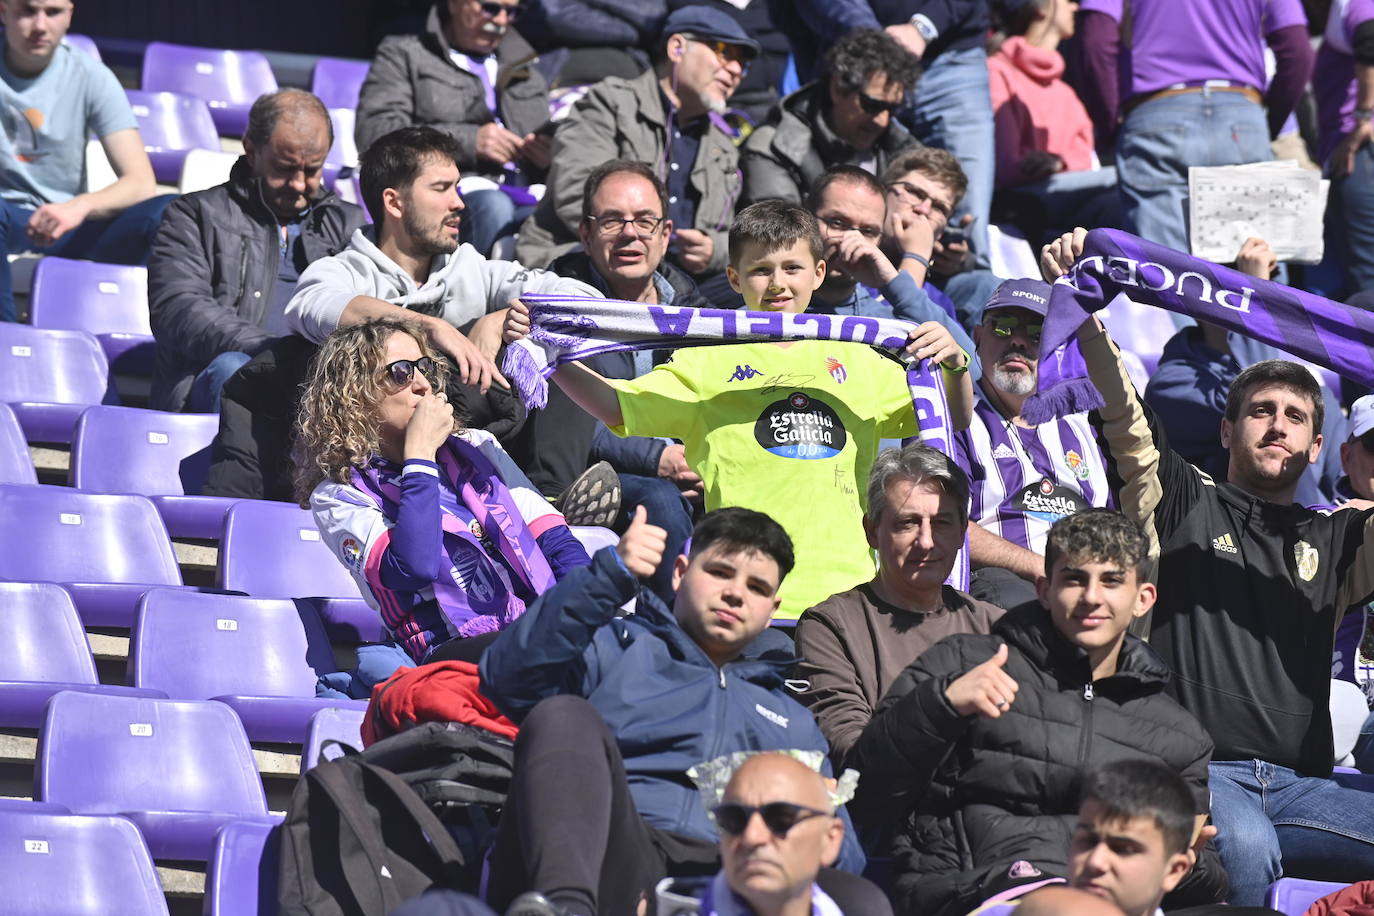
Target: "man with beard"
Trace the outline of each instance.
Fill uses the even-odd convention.
[[[836,165],[821,175],[808,194],[807,206],[815,216],[824,244],[826,274],[808,309],[814,313],[894,318],[916,322],[937,321],[946,326],[962,348],[972,354],[975,345],[951,313],[936,303],[922,285],[926,268],[914,258],[902,257],[899,270],[878,246],[885,233],[899,241],[904,251],[921,253],[928,259],[940,227],[931,216],[934,212],[888,211],[884,187],[874,175],[855,165]]]
[[[275,338],[288,334],[284,312],[301,272],[314,260],[337,253],[366,221],[361,207],[342,201],[322,187],[323,165],[334,136],[327,110],[317,97],[301,89],[286,89],[260,97],[252,107],[243,139],[245,152],[225,184],[178,198],[167,210],[153,245],[149,266],[149,305],[152,330],[159,344],[150,406],[163,410],[218,413],[222,384]]]
[[[363,199],[374,224],[353,233],[346,250],[315,262],[303,274],[285,313],[290,330],[318,344],[334,329],[378,317],[411,317],[422,325],[432,345],[450,357],[462,381],[486,391],[493,380],[506,385],[494,362],[508,301],[528,292],[600,296],[593,287],[543,271],[530,270],[515,262],[486,259],[470,245],[459,245],[458,237],[464,205],[458,192],[460,147],[451,136],[429,127],[407,127],[380,138],[361,157],[360,175]]]
[[[971,495],[969,546],[973,572],[970,595],[1006,609],[1035,599],[1033,583],[1043,572],[1045,539],[1053,522],[1086,508],[1112,506],[1105,464],[1086,414],[1075,414],[1033,427],[1021,418],[1022,405],[1037,390],[1037,366],[1040,336],[1049,301],[1050,285],[1038,280],[1022,279],[1004,281],[987,303],[973,334],[983,374],[978,386],[973,419],[968,429],[955,434],[955,457],[969,476]]]

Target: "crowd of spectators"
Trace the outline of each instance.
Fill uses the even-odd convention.
[[[156,355],[151,407],[221,416],[207,494],[299,501],[411,664],[475,664],[485,695],[520,727],[512,786],[492,852],[487,902],[513,916],[643,912],[684,886],[710,914],[966,914],[988,903],[1049,912],[1244,912],[1282,875],[1348,881],[1374,876],[1374,781],[1332,767],[1374,763],[1374,394],[1326,381],[1283,351],[1233,330],[1178,317],[1170,340],[1143,341],[1090,317],[1075,340],[1103,408],[1030,423],[1054,286],[1082,255],[1085,228],[1116,228],[1188,252],[1188,168],[1263,162],[1291,119],[1331,180],[1322,268],[1284,265],[1257,234],[1234,254],[1236,270],[1342,299],[1374,292],[1374,2],[1338,0],[436,0],[421,31],[380,41],[356,107],[359,207],[325,187],[334,123],[314,94],[286,87],[254,102],[228,182],[179,197],[158,195],[132,112],[112,72],[65,44],[71,0],[0,0],[6,54],[0,62],[0,230],[8,250],[146,265]],[[552,369],[546,399],[521,398],[512,360],[579,324],[578,301],[591,298],[671,324],[695,308],[761,312],[750,340],[611,346]],[[1012,233],[1035,245],[1041,278],[998,276],[993,245]],[[90,136],[104,147],[117,181],[91,193],[79,162]],[[945,403],[916,408],[904,365],[926,367]],[[613,529],[619,542],[589,553],[574,532],[584,525]],[[886,350],[852,342],[858,328],[899,328]],[[16,319],[8,262],[0,258],[0,320]],[[866,855],[889,863],[882,889],[860,877]],[[814,340],[777,331],[798,316],[813,320]],[[1333,679],[1361,687],[1352,718]],[[932,448],[931,410],[951,434]],[[1146,382],[1131,351],[1152,352]],[[563,297],[555,323],[541,298]]]

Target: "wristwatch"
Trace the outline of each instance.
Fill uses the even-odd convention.
[[[909,24],[914,27],[924,40],[928,43],[933,41],[939,36],[939,31],[931,20],[923,14],[919,13],[912,16],[909,21]]]

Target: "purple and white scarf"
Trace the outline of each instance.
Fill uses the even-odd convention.
[[[507,574],[512,572],[527,595],[541,595],[556,581],[549,564],[494,465],[476,447],[454,436],[435,455],[442,472],[465,507],[473,514],[478,529],[474,531],[451,512],[442,511],[442,556],[433,590],[437,604],[460,638],[501,630],[523,613],[527,606]],[[396,521],[401,495],[394,478],[384,478],[372,464],[352,472],[352,484],[375,498],[388,521]],[[482,539],[490,539],[505,561],[504,567],[490,556]],[[456,578],[458,564],[469,565],[462,583]]]
[[[1100,229],[1087,233],[1082,258],[1054,284],[1040,345],[1038,392],[1025,403],[1022,416],[1032,425],[1054,418],[1103,406],[1102,398],[1088,379],[1074,336],[1081,323],[1121,293],[1136,301],[1194,317],[1272,345],[1364,385],[1374,388],[1374,313],[1236,271],[1115,230]]]
[[[530,335],[508,346],[501,368],[531,410],[547,404],[547,379],[560,364],[607,352],[791,340],[824,340],[860,343],[897,352],[906,346],[912,322],[876,317],[673,307],[593,297],[543,294],[520,297],[530,310]],[[927,359],[908,364],[907,377],[921,443],[953,455],[953,431],[940,370]],[[967,545],[959,554],[948,581],[955,587],[967,591],[969,576]]]

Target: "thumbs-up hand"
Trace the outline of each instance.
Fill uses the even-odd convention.
[[[972,668],[951,682],[945,691],[947,699],[961,716],[981,715],[988,718],[997,718],[1007,711],[1014,700],[1018,687],[1016,681],[1003,670],[1008,658],[1008,646],[1003,642],[991,659]]]
[[[638,578],[648,578],[656,571],[662,559],[666,544],[666,531],[660,527],[648,523],[646,510],[643,505],[637,505],[630,524],[617,545],[616,550],[627,569]]]

